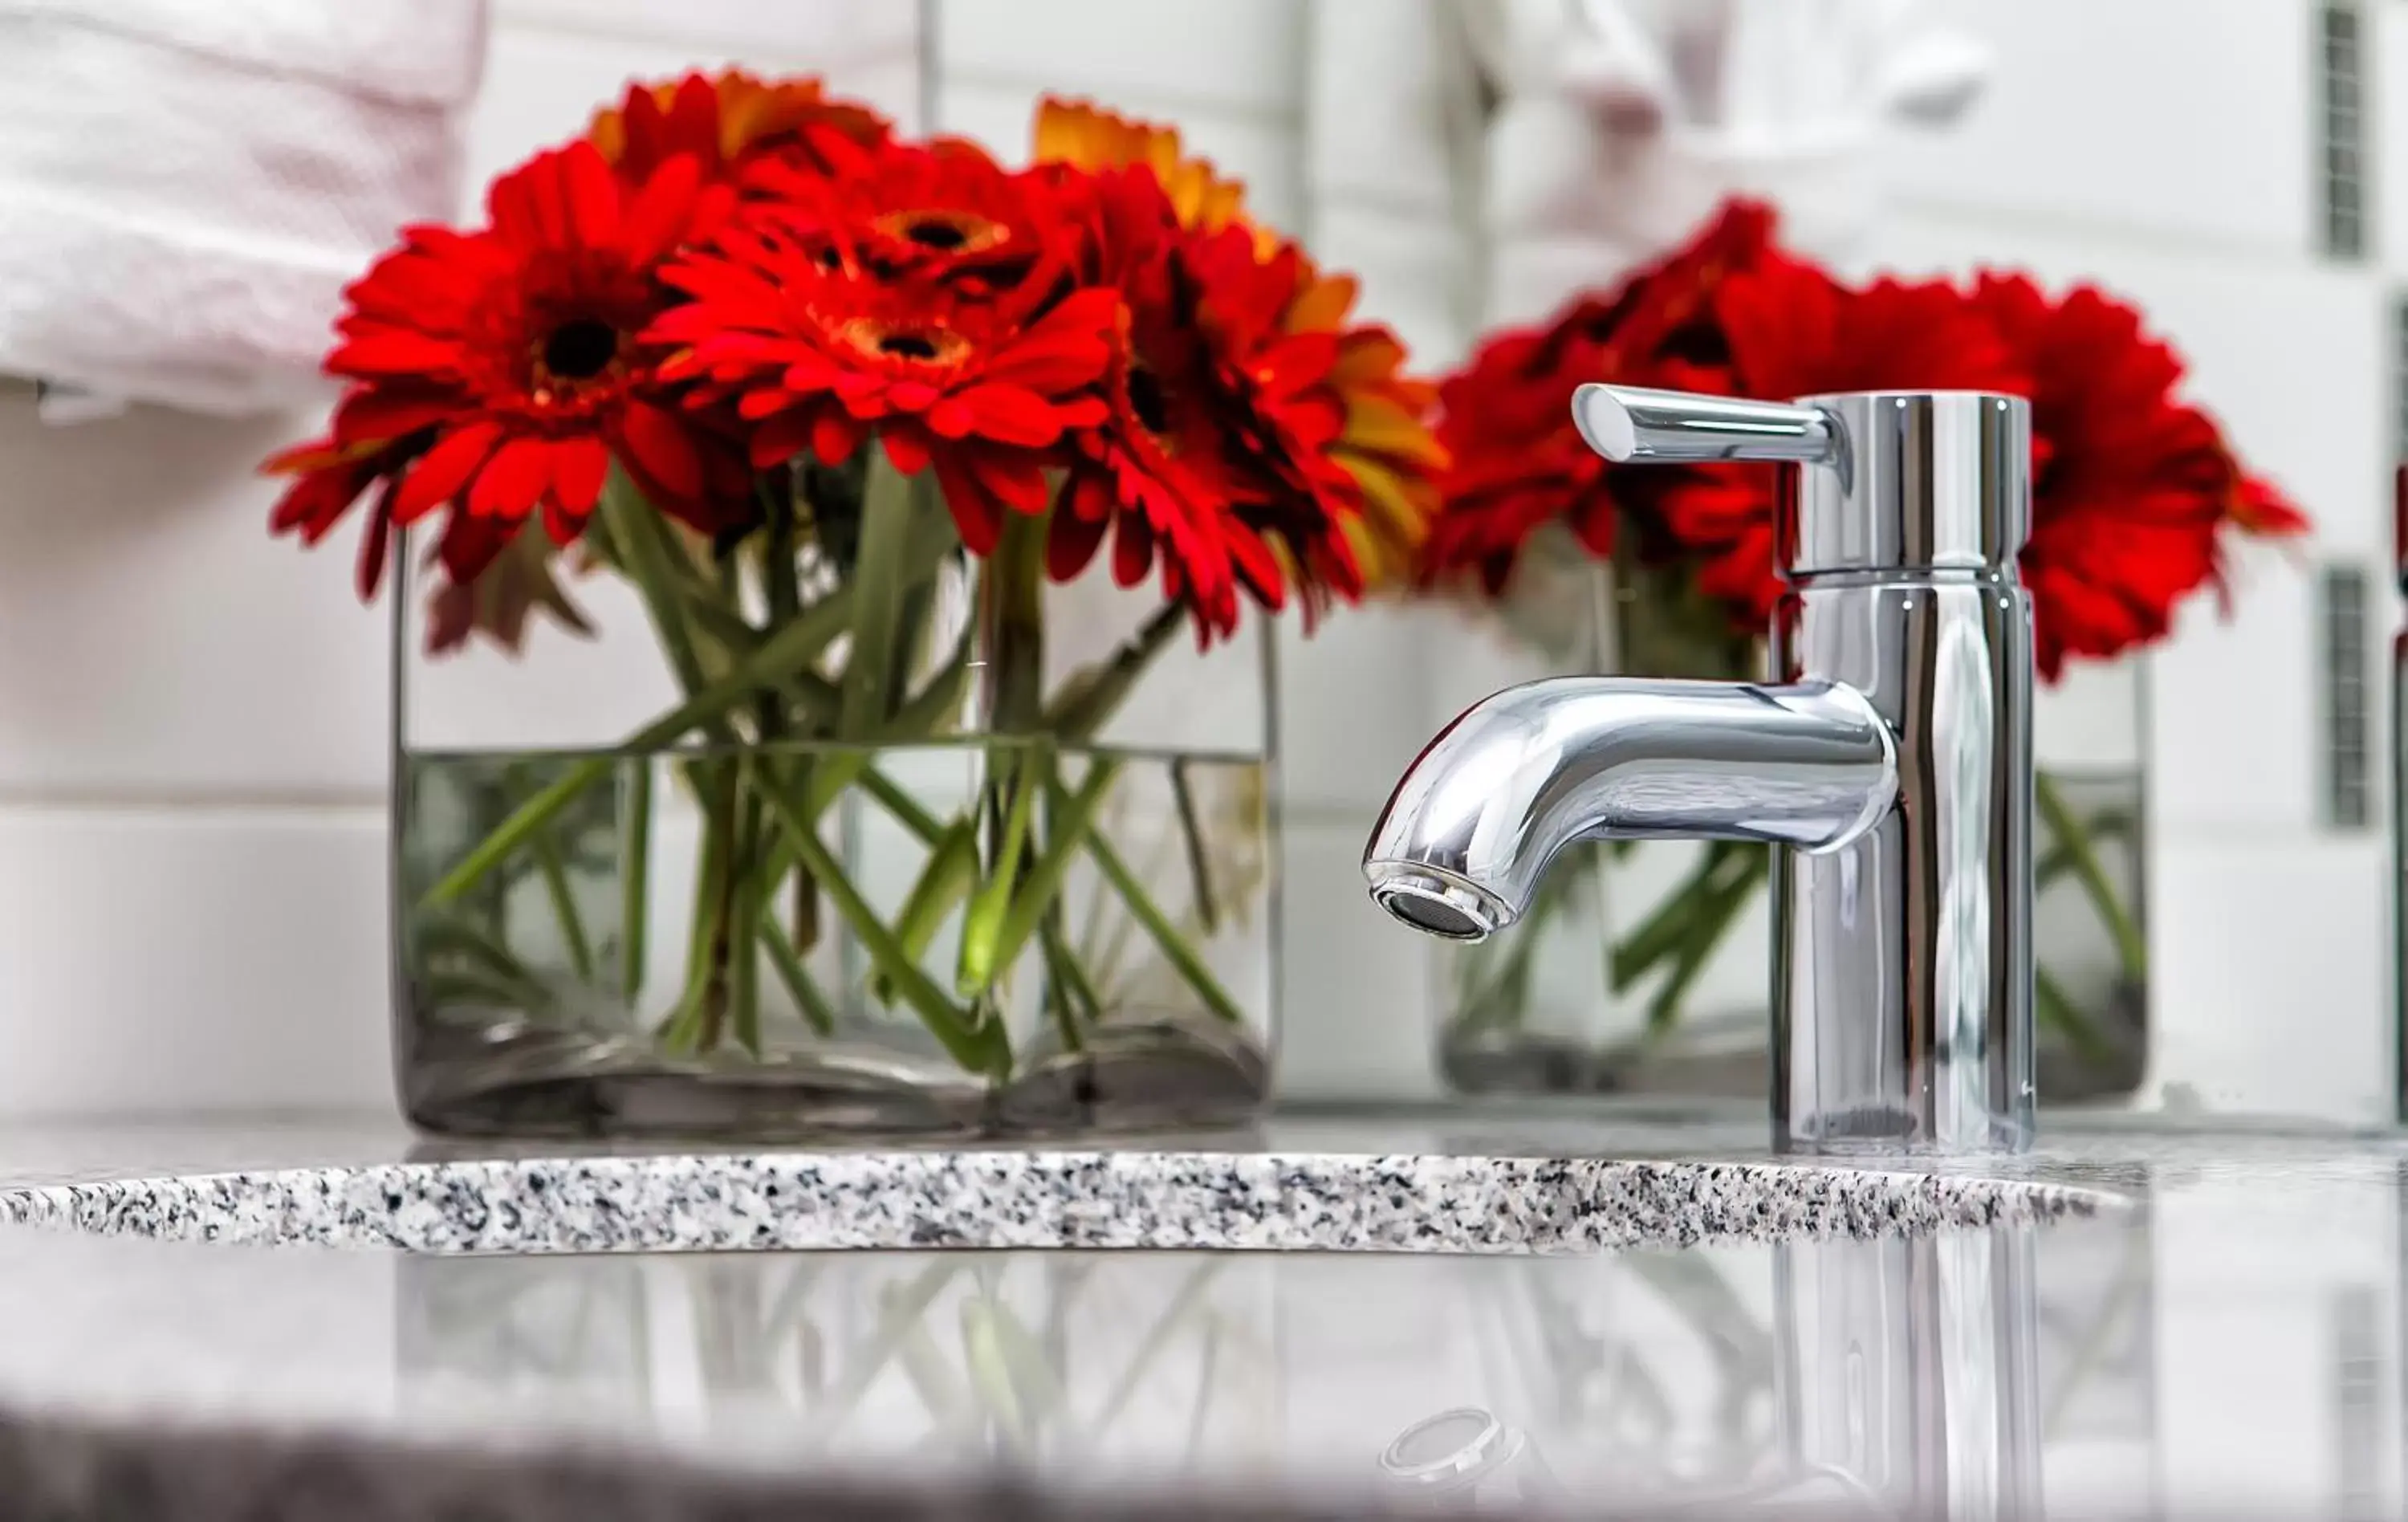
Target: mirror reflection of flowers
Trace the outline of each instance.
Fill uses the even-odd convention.
[[[2182,362],[2130,305],[2089,284],[2051,295],[2025,275],[1984,272],[1970,280],[1883,279],[1848,283],[1780,245],[1774,215],[1761,205],[1734,201],[1683,247],[1605,293],[1578,296],[1547,323],[1494,334],[1441,389],[1440,438],[1454,457],[1423,569],[1428,581],[1502,594],[1541,526],[1556,524],[1617,573],[1624,669],[1645,674],[1723,674],[1750,664],[1781,588],[1773,570],[1774,469],[1747,464],[1617,468],[1589,452],[1572,426],[1565,401],[1578,383],[1595,380],[1774,398],[1869,389],[1974,389],[2028,395],[2033,407],[2034,521],[2020,569],[2034,602],[2038,669],[2052,683],[2072,660],[2108,660],[2165,638],[2181,601],[2206,587],[2223,594],[2232,541],[2302,534],[2308,523],[2274,485],[2246,469],[2210,415],[2181,395]],[[1669,963],[1673,969],[1650,1024],[1670,1026],[1682,990],[1763,870],[1761,853],[1733,845],[1709,851],[1698,874],[1656,919],[1616,942],[1612,973],[1617,989]],[[2137,979],[2143,956],[2138,931],[2089,853],[2086,831],[2042,776],[2041,810],[2113,932],[2126,971]],[[1684,617],[1680,599],[1699,595],[1718,612],[1682,647],[1650,627]],[[1670,584],[1672,595],[1633,596]]]
[[[1309,620],[1398,576],[1412,563],[1437,503],[1429,387],[1406,377],[1400,342],[1350,315],[1356,288],[1247,211],[1240,186],[1182,153],[1176,133],[1054,99],[1039,108],[1032,166],[1012,171],[967,139],[913,140],[809,79],[765,80],[734,71],[634,87],[586,133],[497,179],[482,226],[414,228],[352,288],[326,368],[348,384],[325,437],[269,463],[292,479],[273,525],[314,544],[366,501],[358,588],[373,596],[398,529],[429,535],[437,649],[481,637],[515,651],[536,612],[581,630],[568,571],[621,576],[643,595],[685,701],[626,743],[631,751],[693,739],[904,744],[959,730],[971,665],[993,684],[974,727],[1074,746],[1093,739],[1180,628],[1207,648],[1294,602]],[[840,786],[775,762],[690,769],[706,818],[697,966],[667,1029],[687,1049],[760,1039],[744,984],[759,934],[781,969],[815,934],[807,910],[786,924],[723,907],[826,894],[897,989],[964,1063],[1003,1077],[1011,1056],[982,1005],[1024,942],[1055,922],[1054,854],[1087,851],[1130,893],[1094,833],[1113,762],[1095,758],[1080,779],[1044,747],[995,766],[1003,830],[967,874],[947,843],[971,821],[935,821],[930,870],[901,915],[880,922],[817,843],[812,816]],[[1159,586],[1160,606],[1111,658],[1043,691],[1041,584],[1089,576],[1104,566],[1122,587]],[[426,907],[452,905],[566,807],[558,787],[538,796],[425,893]],[[929,578],[960,551],[978,569],[982,652],[930,636]],[[1131,903],[1210,1013],[1234,1013],[1166,912]],[[940,917],[960,911],[961,954],[950,988],[915,970]],[[1084,981],[1047,948],[1051,982],[1075,1005]],[[877,789],[874,760],[850,775]]]

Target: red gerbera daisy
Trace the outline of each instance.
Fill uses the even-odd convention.
[[[2026,277],[1985,274],[1973,297],[2030,372],[2035,438],[2034,524],[2020,567],[2035,604],[2037,657],[2042,676],[2055,678],[2068,655],[2104,657],[2160,638],[2170,629],[2174,604],[2218,575],[2220,531],[2227,522],[2270,533],[2296,531],[2305,521],[2268,485],[2243,473],[2207,415],[2174,399],[2183,364],[2167,345],[2144,333],[2138,310],[2086,285],[2053,302]]]
[[[1214,231],[1183,227],[1153,169],[1111,168],[1082,182],[1088,206],[1082,279],[1116,294],[1121,311],[1111,360],[1101,386],[1105,415],[1072,437],[1078,456],[1054,523],[1048,567],[1057,580],[1078,575],[1111,534],[1116,580],[1132,586],[1159,566],[1167,595],[1190,604],[1204,639],[1234,630],[1240,586],[1267,607],[1280,608],[1293,581],[1311,617],[1333,596],[1358,596],[1363,579],[1341,528],[1359,492],[1332,451],[1343,432],[1347,408],[1331,384],[1340,346],[1332,332],[1287,330],[1303,271],[1280,251],[1261,258],[1253,230],[1233,223]]]
[[[708,180],[728,178],[763,158],[783,158],[825,174],[852,169],[862,152],[889,141],[888,121],[859,104],[827,97],[819,79],[808,77],[766,80],[738,68],[713,74],[691,73],[675,79],[630,85],[621,105],[596,113],[587,137],[622,176],[640,184],[671,158],[693,157]]]
[[[1677,485],[1678,471],[1612,467],[1587,448],[1570,419],[1569,397],[1577,384],[1595,380],[1727,393],[1729,357],[1713,305],[1724,282],[1773,258],[1774,214],[1760,204],[1734,201],[1680,249],[1631,276],[1610,295],[1578,297],[1544,326],[1507,331],[1484,342],[1466,368],[1441,384],[1440,440],[1449,463],[1440,483],[1445,505],[1432,528],[1424,564],[1427,576],[1474,569],[1492,593],[1504,587],[1523,543],[1538,526],[1561,519],[1594,554],[1611,554],[1619,517],[1634,511],[1652,518],[1654,501]]]
[[[1205,638],[1235,629],[1239,580],[1275,607],[1284,591],[1278,565],[1265,543],[1233,518],[1231,504],[1243,490],[1221,416],[1210,403],[1218,382],[1201,325],[1178,315],[1195,306],[1195,280],[1177,260],[1178,230],[1158,183],[1144,171],[1113,171],[1092,180],[1083,279],[1116,294],[1112,341],[1099,385],[1103,415],[1072,437],[1079,462],[1066,481],[1048,543],[1049,575],[1067,582],[1087,567],[1109,533],[1114,538],[1113,575],[1120,585],[1134,586],[1154,570],[1159,552],[1165,597],[1187,601]]]
[[[494,183],[488,202],[493,225],[476,233],[421,226],[351,287],[327,371],[353,382],[334,413],[331,437],[269,461],[269,471],[299,476],[275,510],[274,525],[315,542],[375,481],[384,482],[364,557],[363,592],[372,592],[381,567],[383,532],[448,508],[512,526],[538,513],[554,541],[567,543],[583,529],[614,458],[661,508],[709,530],[750,503],[741,460],[666,399],[639,337],[665,299],[653,275],[665,256],[714,221],[727,193],[704,189],[693,159],[671,159],[638,190],[623,188],[589,144],[539,156]]]
[[[959,139],[939,139],[929,144],[889,144],[864,157],[853,169],[837,176],[784,159],[767,160],[743,178],[744,194],[775,205],[775,215],[824,251],[828,264],[853,262],[884,278],[917,277],[942,280],[974,294],[1010,289],[1038,271],[1059,264],[1059,215],[1042,178],[1030,172],[1008,173],[978,144]]]
[[[923,281],[896,282],[858,268],[830,268],[792,228],[769,221],[731,228],[716,245],[671,266],[665,278],[692,298],[664,315],[652,332],[658,341],[681,347],[669,370],[702,380],[706,396],[732,396],[752,432],[752,464],[765,469],[806,452],[830,465],[850,458],[874,433],[896,467],[909,474],[934,467],[968,548],[984,555],[998,542],[1004,509],[1041,513],[1049,496],[1043,467],[1065,429],[1094,422],[1103,409],[1085,391],[1104,370],[1115,296],[1108,291],[1079,291],[1024,323],[1017,309]]]
[[[1963,294],[1945,282],[1905,282],[1885,279],[1862,288],[1846,288],[1816,266],[1775,256],[1728,279],[1715,294],[1714,311],[1728,354],[1723,373],[1739,394],[1782,399],[1817,394],[1887,389],[1973,390],[2022,395],[2032,389],[2026,366]],[[1698,561],[1698,585],[1732,607],[1735,620],[1751,630],[1764,627],[1782,589],[1773,568],[1774,473],[1770,467],[1732,465],[1673,471],[1655,505],[1667,533]]]

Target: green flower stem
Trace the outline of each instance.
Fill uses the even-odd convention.
[[[836,1019],[834,1008],[809,971],[777,919],[773,908],[766,905],[758,919],[760,940],[768,955],[770,964],[802,1015],[817,1034],[825,1037],[835,1034]]]
[[[538,867],[555,918],[559,924],[573,971],[581,982],[592,983],[595,972],[595,955],[556,845],[548,831],[538,834],[533,844]]]
[[[2099,1067],[2112,1061],[2114,1054],[2111,1043],[2079,1010],[2048,969],[2036,963],[2033,969],[2036,1014],[2042,1027],[2057,1030],[2084,1060]]]
[[[523,848],[529,837],[606,776],[622,758],[647,755],[721,718],[758,690],[786,691],[812,667],[853,621],[854,588],[848,584],[820,598],[791,623],[767,633],[752,654],[663,715],[629,734],[611,754],[583,759],[525,802],[421,897],[422,905],[457,901],[497,865]],[[958,547],[950,522],[924,524],[912,539],[907,572],[915,579],[927,577]]]
[[[704,797],[704,823],[699,846],[695,892],[689,926],[686,962],[678,1003],[658,1035],[662,1045],[671,1052],[689,1054],[704,1050],[710,1022],[702,990],[713,931],[711,914],[718,902],[718,886],[724,875],[729,832],[719,824],[720,794],[714,781]]]
[[[1056,803],[1062,795],[1055,789],[1049,799],[1048,844],[1010,896],[1010,912],[1004,917],[987,970],[990,982],[996,969],[1010,967],[1035,931],[1045,911],[1055,903],[1079,844],[1090,836],[1096,815],[1118,776],[1118,758],[1097,758],[1067,802]],[[1053,757],[1030,755],[1022,762],[1028,770],[1043,773],[1046,783],[1054,785]]]
[[[1190,878],[1191,891],[1198,924],[1208,937],[1218,931],[1218,913],[1194,792],[1189,777],[1187,757],[1179,757],[1169,763],[1169,782]]]
[[[625,574],[644,597],[656,634],[682,689],[690,695],[702,691],[707,680],[686,620],[681,617],[677,589],[681,579],[673,553],[681,554],[668,536],[672,532],[623,473],[614,469],[604,490],[599,509]],[[704,719],[700,727],[724,741],[733,738],[723,712]]]
[[[868,738],[896,704],[886,682],[893,667],[893,648],[897,635],[896,617],[904,590],[905,569],[917,506],[910,480],[896,469],[882,450],[870,450],[857,557],[851,583],[855,590],[856,602],[845,666],[838,735],[855,741]]]
[[[939,838],[921,874],[913,883],[896,918],[896,937],[903,949],[916,962],[924,956],[947,915],[968,897],[978,880],[977,835],[969,819],[959,819]],[[882,974],[872,980],[872,993],[882,1002],[891,1003],[896,996],[892,980]]]
[[[981,695],[984,727],[992,734],[1026,735],[1045,729],[1042,682],[1044,641],[1043,610],[1045,519],[1007,512],[998,543],[981,572],[977,616],[984,635],[986,690]]]
[[[630,759],[624,780],[624,833],[622,844],[620,972],[623,996],[632,1007],[640,997],[646,973],[650,907],[649,880],[653,785],[652,762],[647,757]]]
[[[524,802],[422,897],[422,905],[446,904],[458,899],[500,863],[525,847],[530,839],[623,760],[643,757],[719,719],[761,687],[778,687],[789,672],[808,668],[842,631],[852,600],[839,589],[789,626],[772,634],[748,660],[658,718],[631,733],[613,753],[581,759]]]
[[[787,626],[801,615],[803,603],[798,569],[798,524],[813,509],[808,498],[809,470],[789,466],[782,490],[765,478],[759,483],[765,524],[761,567],[768,628]],[[770,944],[795,957],[794,971],[803,971],[795,946],[807,953],[818,943],[820,929],[818,889],[807,873],[793,873],[791,947],[781,933]],[[799,673],[790,689],[795,705],[822,725],[832,724],[841,706],[841,694],[810,671]],[[764,695],[760,720],[765,744],[786,738],[790,727],[781,705]],[[764,892],[765,906],[773,905],[782,870],[772,876]],[[786,980],[808,1019],[815,1015],[791,975]],[[816,997],[817,989],[806,976],[801,984]],[[819,1014],[825,1015],[824,999]]]
[[[1189,617],[1183,608],[1172,604],[1157,611],[1103,666],[1085,668],[1069,679],[1044,710],[1042,728],[1067,745],[1089,740],[1099,731]]]
[[[746,784],[752,768],[748,757],[737,761],[738,800],[737,831],[724,920],[728,947],[727,974],[731,1033],[739,1044],[757,1056],[762,1049],[758,988],[761,918],[773,886],[759,871],[766,852],[765,825],[757,789]]]
[[[1102,1017],[1102,1004],[1090,978],[1068,944],[1061,926],[1060,905],[1058,900],[1048,908],[1040,926],[1040,936],[1048,969],[1048,1001],[1066,1050],[1077,1052],[1084,1049],[1082,1021],[1092,1023]]]
[[[1649,1004],[1647,1030],[1651,1038],[1669,1032],[1679,1021],[1686,994],[1745,905],[1754,896],[1765,869],[1765,853],[1759,848],[1745,850],[1726,858],[1728,863],[1717,882],[1708,886],[1703,903],[1675,955],[1672,969]]]
[[[2077,817],[2047,771],[2034,772],[2034,799],[2057,843],[2071,854],[2072,869],[2100,917],[2115,947],[2122,973],[2136,984],[2145,976],[2146,952],[2143,936],[2114,890],[2093,847],[2091,833]]]
[[[549,1007],[552,998],[542,980],[479,924],[458,915],[447,912],[418,917],[410,929],[423,963],[426,953],[447,956],[463,965],[452,969],[517,990],[517,999],[530,1009]]]
[[[791,799],[773,788],[763,795],[793,851],[824,886],[849,928],[957,1063],[968,1071],[1001,1075],[1009,1070],[1010,1055],[1000,1022],[990,1020],[973,1026],[970,1014],[953,1003],[912,959],[852,883],[817,836],[813,823]]]
[[[1709,841],[1699,859],[1684,882],[1651,912],[1649,917],[1615,946],[1610,961],[1612,988],[1618,994],[1644,977],[1655,966],[1690,939],[1700,895],[1707,894],[1730,869],[1730,862],[1763,848],[1732,840]]]
[[[939,844],[948,832],[948,827],[940,823],[903,789],[872,767],[864,768],[858,785],[924,843],[933,846]]]
[[[436,1007],[488,1002],[500,1008],[515,1012],[542,1011],[551,1005],[550,994],[539,987],[532,990],[474,967],[456,967],[426,973],[421,983],[423,999]]]
[[[1049,927],[1039,935],[1040,955],[1044,969],[1043,1005],[1065,1052],[1077,1053],[1084,1051],[1085,1040],[1082,1023],[1096,1017],[1092,1011],[1077,1006],[1070,972],[1072,961],[1058,935]]]
[[[1231,1025],[1243,1025],[1245,1014],[1220,985],[1183,938],[1157,908],[1102,832],[1087,831],[1084,845],[1104,877],[1167,958],[1212,1015]],[[1068,811],[1068,801],[1057,786],[1054,790],[1055,806]]]
[[[1019,754],[995,768],[992,785],[1010,788],[1009,799],[992,863],[972,895],[961,935],[955,979],[955,994],[972,999],[989,991],[999,966],[1005,965],[1000,940],[1004,933],[1006,914],[1011,907],[1045,767],[1043,758],[1034,753]]]

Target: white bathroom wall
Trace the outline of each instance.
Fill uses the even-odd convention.
[[[251,474],[259,458],[314,426],[308,417],[225,424],[151,410],[64,429],[36,423],[32,387],[0,380],[0,1114],[387,1105],[384,788],[389,700],[388,610],[363,610],[350,592],[350,530],[315,556],[265,533],[273,488]],[[917,120],[922,83],[917,9],[890,0],[499,0],[484,94],[468,130],[472,184],[544,143],[570,137],[627,79],[737,61],[768,71],[820,69],[903,120]]]
[[[0,386],[0,1113],[385,1103],[382,784],[387,699],[385,617],[351,600],[347,545],[310,557],[265,535],[269,490],[249,468],[308,419],[225,425],[149,411],[65,430],[36,425],[29,388]],[[2387,527],[2392,286],[2408,280],[2408,110],[2379,116],[2374,158],[2403,188],[2372,187],[2373,257],[2338,266],[2315,253],[2314,19],[2309,0],[1947,0],[2000,54],[1990,94],[1959,128],[1897,154],[1902,203],[1875,241],[1876,261],[1915,270],[2018,261],[2057,278],[2091,273],[2139,297],[2195,360],[2201,390],[2251,454],[2298,492],[2323,527],[2310,556],[2366,563],[2388,622],[2380,561]],[[928,117],[1016,155],[1038,92],[1057,88],[1180,122],[1195,145],[1249,180],[1256,209],[1365,271],[1369,303],[1439,364],[1457,357],[1459,253],[1449,208],[1379,167],[1437,151],[1427,117],[1445,104],[1405,69],[1362,52],[1316,51],[1312,0],[496,0],[494,52],[471,136],[472,179],[569,132],[626,77],[738,59],[759,69],[820,69],[908,120]],[[2150,711],[2157,791],[2153,902],[2161,1095],[2372,1113],[2387,1089],[2382,838],[2318,823],[2312,579],[2277,558],[2249,567],[2233,623],[2202,606],[2155,667]],[[1355,865],[1369,815],[1433,724],[1427,621],[1375,607],[1284,643],[1282,716],[1287,787],[1286,1060],[1308,1093],[1431,1093],[1425,949],[1364,901]],[[2369,4],[2370,67],[2408,88],[2408,7]],[[1365,130],[1307,132],[1314,73],[1345,80]],[[1407,16],[1445,0],[1373,0]]]

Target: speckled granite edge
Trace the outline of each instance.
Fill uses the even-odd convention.
[[[2119,1197],[2061,1185],[1789,1164],[1170,1152],[1010,1151],[728,1155],[412,1163],[67,1184],[0,1190],[0,1223],[150,1238],[450,1253],[566,1253],[887,1248],[1110,1248],[1531,1253],[1907,1234],[2092,1214],[2125,1206]]]

